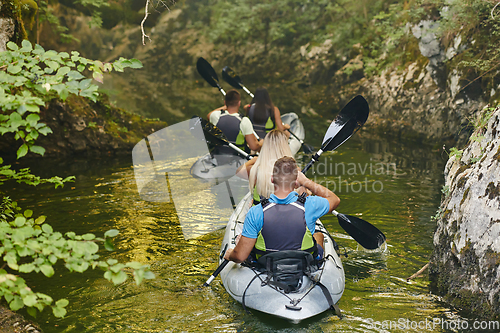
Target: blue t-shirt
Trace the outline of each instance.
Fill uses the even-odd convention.
[[[323,197],[313,196],[308,196],[304,205],[306,224],[311,233],[314,234],[316,221],[319,218],[328,213],[330,206],[329,201]],[[248,212],[245,219],[242,234],[242,236],[253,239],[257,238],[259,233],[263,227],[263,219],[264,217],[262,205],[260,204],[252,207]],[[286,198],[280,199],[273,194],[272,193],[268,201],[279,204],[287,204],[297,201],[298,195],[296,192],[292,191]]]

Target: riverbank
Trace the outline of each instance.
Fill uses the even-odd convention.
[[[32,322],[27,320],[22,316],[9,310],[0,304],[0,333],[42,333],[41,329],[37,325]]]
[[[168,126],[166,122],[145,118],[112,105],[103,93],[97,102],[93,102],[88,99],[73,95],[64,102],[57,100],[53,100],[40,110],[40,122],[47,124],[53,132],[47,135],[38,137],[37,144],[45,148],[44,158],[78,155],[85,156],[114,155],[131,154],[132,149],[138,142],[151,133]],[[2,154],[14,156],[20,144],[12,135],[4,134],[0,143],[0,150]],[[29,157],[39,157],[39,155],[30,153]]]

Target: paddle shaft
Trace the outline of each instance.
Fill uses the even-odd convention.
[[[237,146],[230,142],[228,142],[228,146],[230,147],[244,156],[247,160],[251,160],[252,158],[252,156],[251,156],[247,153],[241,149],[237,147]]]
[[[209,286],[209,285],[217,276],[225,267],[229,262],[229,260],[225,259],[222,264],[219,265],[219,266],[209,278],[203,285],[205,287]]]

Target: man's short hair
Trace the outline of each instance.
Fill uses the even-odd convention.
[[[226,93],[225,98],[225,102],[226,106],[231,107],[238,106],[238,104],[240,101],[240,94],[238,91],[234,90],[230,90]]]
[[[277,160],[274,165],[273,172],[273,180],[274,184],[281,187],[287,188],[291,187],[293,182],[297,180],[298,171],[296,162],[294,158],[286,156]]]

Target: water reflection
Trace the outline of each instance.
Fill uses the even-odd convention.
[[[337,181],[337,193],[342,199],[339,211],[365,219],[386,233],[388,246],[385,252],[364,252],[342,229],[333,215],[325,216],[322,220],[348,257],[342,258],[346,276],[346,288],[339,305],[345,315],[343,321],[328,312],[296,325],[255,312],[248,314],[226,293],[218,279],[208,288],[199,288],[216,266],[223,229],[192,239],[185,239],[174,205],[170,202],[149,202],[142,200],[137,190],[131,159],[104,159],[51,164],[37,163],[42,173],[67,175],[76,174],[76,182],[55,191],[46,185],[34,189],[11,183],[25,199],[19,204],[48,216],[48,222],[58,231],[94,232],[99,235],[112,228],[121,230],[116,242],[117,252],[101,252],[104,258],[112,257],[122,260],[135,260],[150,264],[157,278],[137,286],[132,280],[116,287],[105,281],[100,271],[90,271],[83,274],[65,274],[63,267],[57,268],[55,278],[31,277],[35,290],[51,295],[56,299],[65,297],[70,300],[67,317],[58,320],[46,311],[37,318],[45,332],[200,332],[307,332],[340,331],[378,332],[389,331],[376,326],[373,322],[394,321],[404,318],[414,321],[436,318],[450,318],[456,315],[429,293],[425,276],[406,283],[406,278],[416,272],[428,261],[432,248],[433,223],[430,218],[438,207],[443,165],[440,156],[422,147],[403,146],[397,142],[369,140],[361,135],[350,139],[338,151],[321,156],[331,163],[353,163],[363,166],[372,163],[395,163],[397,172],[370,173],[359,169],[350,175],[347,170],[327,173],[317,169],[311,176],[332,186]],[[187,201],[186,212],[210,221],[213,216],[208,202],[203,205],[190,205]],[[351,185],[366,179],[372,184],[378,180],[384,185],[381,191],[353,191]],[[347,181],[338,188],[338,176]],[[390,332],[408,331],[402,328]],[[436,327],[435,332],[446,331]]]

